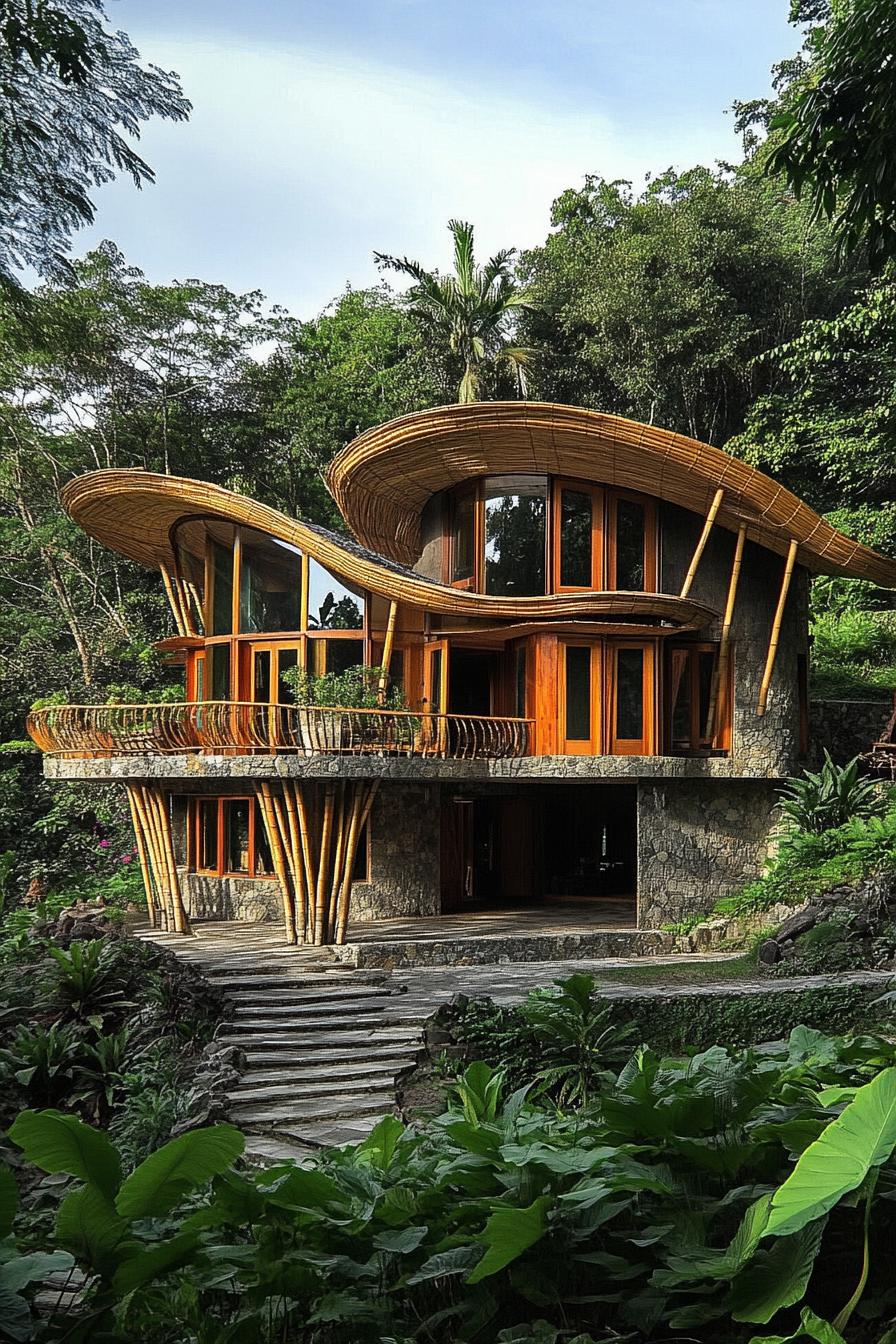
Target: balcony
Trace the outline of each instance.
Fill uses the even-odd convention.
[[[531,752],[534,722],[528,719],[466,716],[405,711],[218,701],[181,703],[51,706],[31,713],[26,724],[30,736],[43,752],[57,756],[83,758],[183,753],[234,754],[284,753],[305,756],[332,754],[351,756],[411,757],[456,760],[499,760],[526,756]]]

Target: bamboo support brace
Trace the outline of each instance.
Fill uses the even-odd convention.
[[[686,599],[689,595],[701,559],[724,496],[723,488],[717,489],[707,514],[705,522],[680,592],[680,598]]]
[[[378,687],[378,704],[381,706],[385,704],[389,675],[389,670],[393,647],[398,604],[396,600],[392,600],[390,603],[386,629],[384,639],[382,661]]]
[[[148,920],[151,927],[156,927],[158,920],[154,890],[146,839],[134,796],[135,790],[133,786],[126,786],[126,791],[144,887],[146,899]]]
[[[741,523],[739,527],[726,600],[716,673],[716,682],[715,689],[710,701],[708,732],[709,739],[714,741],[716,733],[724,725],[727,709],[728,685],[728,674],[730,655],[730,639],[736,598],[742,566],[742,562],[746,533],[746,524]]]
[[[789,545],[780,593],[773,623],[764,674],[760,689],[756,715],[761,717],[765,714],[771,681],[779,642],[781,626],[797,553],[797,541],[792,539]]]
[[[274,811],[270,784],[262,781],[257,788],[261,812],[271,851],[272,860],[281,890],[286,941],[292,945],[297,942],[296,912],[288,865]]]

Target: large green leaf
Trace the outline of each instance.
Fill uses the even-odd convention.
[[[789,1235],[828,1212],[843,1196],[859,1186],[870,1170],[886,1161],[896,1146],[896,1067],[881,1071],[870,1083],[860,1088],[844,1110],[801,1155],[791,1174],[774,1195],[764,1235]]]
[[[657,1287],[668,1288],[708,1280],[729,1280],[735,1278],[752,1257],[764,1232],[768,1218],[771,1195],[761,1197],[748,1207],[737,1231],[729,1246],[721,1251],[710,1248],[693,1248],[686,1254],[669,1256],[664,1269],[655,1271],[652,1281]]]
[[[230,1167],[244,1150],[244,1137],[234,1126],[219,1125],[210,1128],[191,1131],[169,1142],[139,1165],[122,1184],[116,1200],[116,1209],[122,1217],[131,1219],[161,1216],[177,1205],[187,1195]]]
[[[113,1280],[114,1290],[123,1295],[189,1262],[200,1242],[199,1232],[188,1232],[144,1249],[124,1262],[115,1273]]]
[[[516,1259],[543,1236],[546,1230],[545,1212],[552,1202],[550,1196],[541,1196],[525,1209],[513,1208],[499,1209],[490,1216],[483,1231],[477,1239],[486,1247],[485,1253],[468,1277],[467,1282],[475,1283],[497,1272]]]
[[[73,1256],[65,1252],[36,1252],[14,1258],[0,1265],[0,1290],[17,1292],[31,1283],[43,1280],[51,1274],[70,1270],[74,1264]]]
[[[125,1253],[129,1224],[116,1213],[114,1206],[95,1186],[84,1186],[69,1193],[59,1206],[56,1222],[56,1234],[58,1242],[72,1251],[93,1270],[107,1278]]]
[[[19,1115],[9,1131],[9,1137],[22,1148],[27,1159],[46,1173],[67,1173],[95,1186],[109,1199],[113,1199],[121,1182],[121,1167],[118,1153],[105,1135],[76,1118],[53,1110],[36,1111],[26,1110]]]
[[[819,1220],[791,1236],[777,1239],[769,1248],[758,1251],[741,1271],[733,1283],[726,1305],[734,1320],[765,1325],[779,1310],[798,1303],[803,1297],[819,1251],[825,1224],[824,1220]]]
[[[355,1150],[355,1160],[370,1165],[380,1170],[386,1170],[390,1164],[405,1128],[401,1121],[393,1115],[386,1115],[377,1124],[368,1136]]]
[[[18,1205],[18,1187],[14,1176],[10,1168],[5,1165],[0,1165],[0,1238],[6,1237],[11,1232]]]
[[[813,1340],[818,1344],[846,1344],[842,1336],[832,1325],[817,1316],[808,1308],[803,1308],[800,1321],[800,1328],[794,1333],[787,1336],[776,1335],[772,1336],[752,1337],[748,1344],[790,1344],[807,1339]]]

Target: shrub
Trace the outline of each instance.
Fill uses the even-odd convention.
[[[382,707],[398,711],[406,709],[406,700],[400,687],[392,686],[388,687],[383,707],[378,696],[381,668],[360,666],[347,668],[343,673],[331,672],[317,678],[303,669],[293,668],[284,673],[284,679],[293,691],[297,704],[305,706],[338,707],[350,709],[370,709]]]
[[[779,792],[782,799],[780,812],[793,829],[816,835],[842,826],[854,819],[880,814],[885,807],[885,799],[876,781],[860,777],[858,757],[843,766],[836,765],[825,748],[823,766],[819,772],[805,771],[802,776],[788,780]]]

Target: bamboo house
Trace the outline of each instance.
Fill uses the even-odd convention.
[[[176,632],[160,646],[185,669],[182,703],[54,706],[31,714],[29,729],[53,778],[121,782],[127,790],[152,920],[180,932],[198,918],[280,920],[286,940],[340,945],[357,922],[419,917],[431,931],[443,916],[477,910],[577,910],[581,922],[644,929],[700,912],[759,872],[767,851],[777,786],[810,752],[808,589],[811,574],[842,575],[896,587],[896,564],[835,530],[780,484],[722,451],[659,428],[572,407],[515,402],[453,405],[404,417],[362,434],[333,461],[328,480],[348,530],[338,535],[213,485],[135,470],[94,471],[67,484],[62,504],[86,534],[162,575]]]

